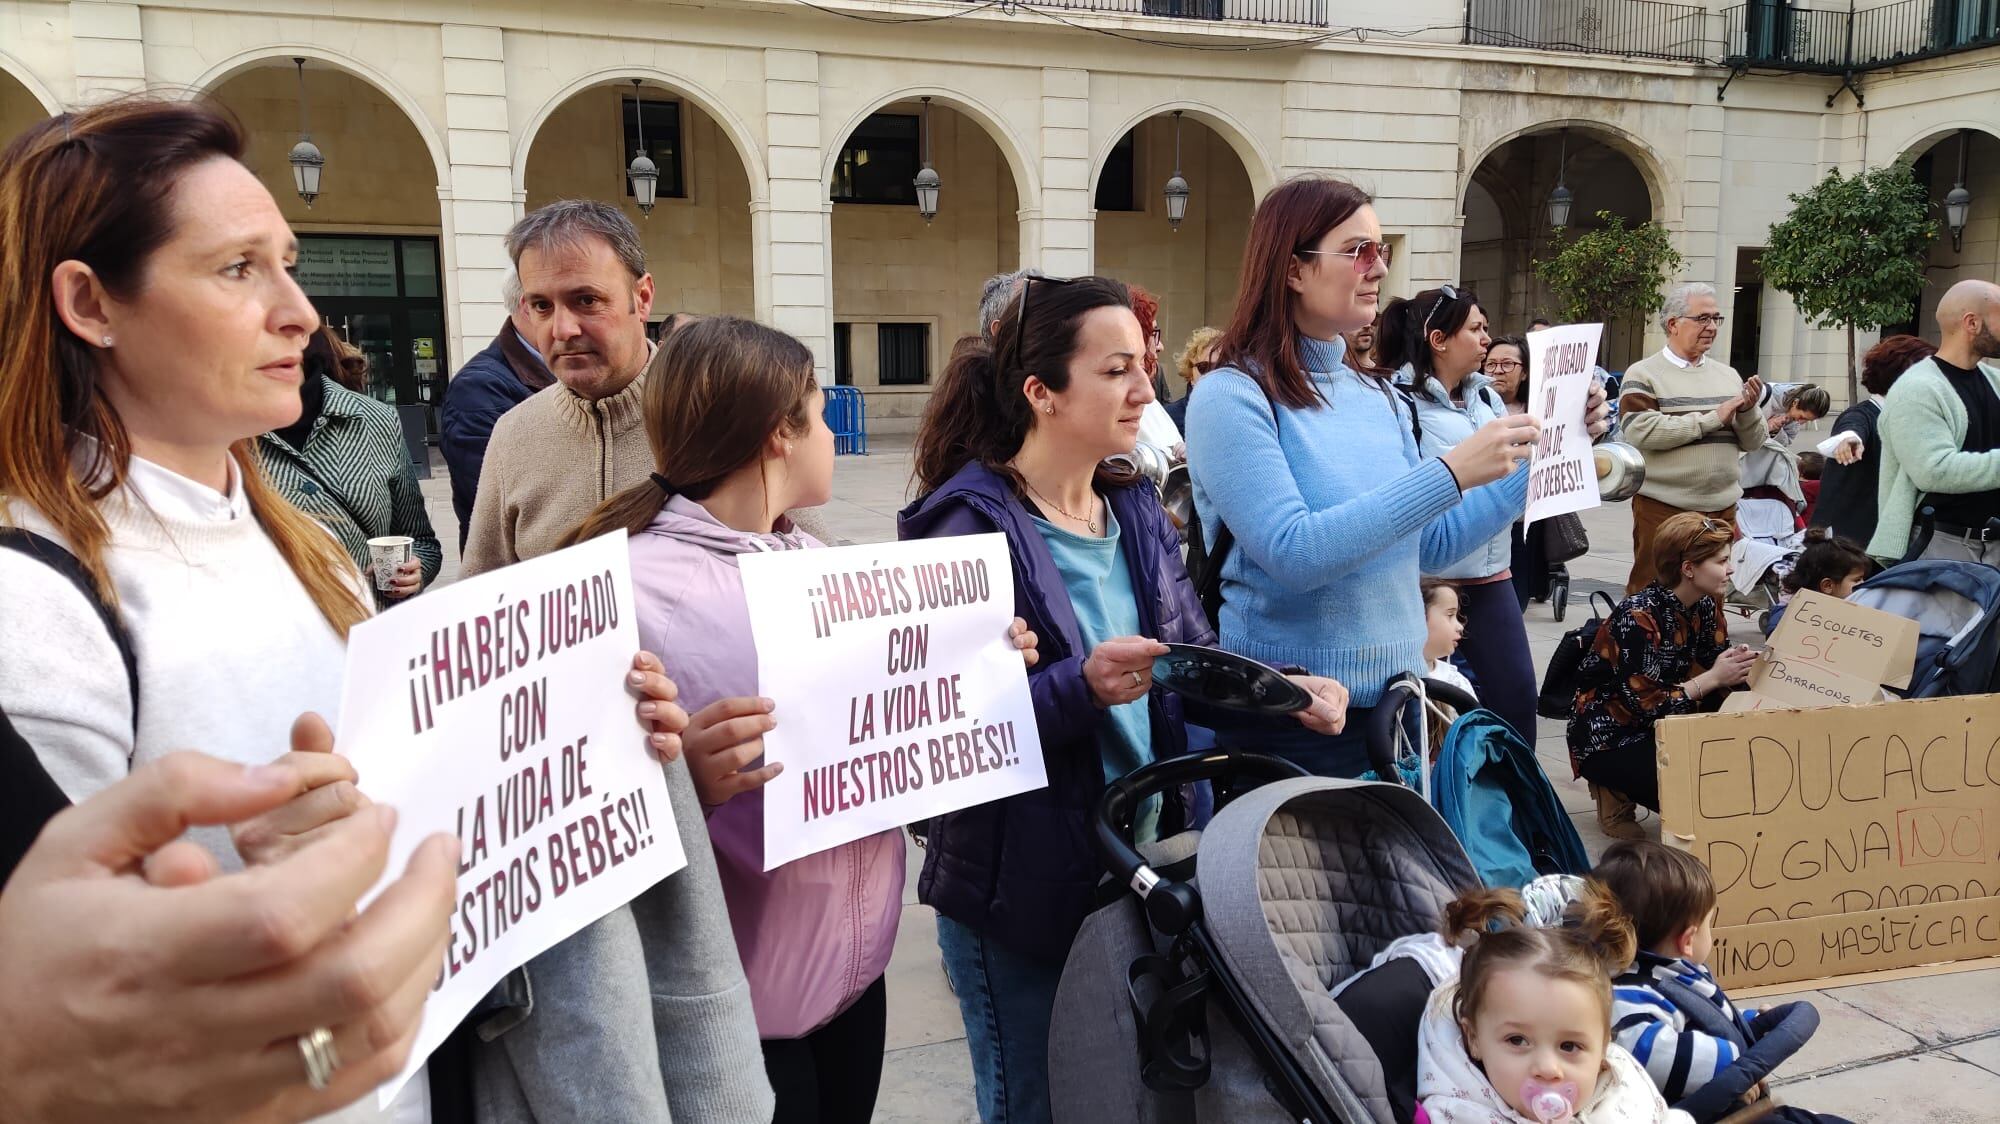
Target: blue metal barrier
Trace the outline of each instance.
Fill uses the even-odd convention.
[[[836,455],[868,454],[865,401],[860,391],[853,386],[829,386],[824,388],[825,398],[824,418],[836,437]]]

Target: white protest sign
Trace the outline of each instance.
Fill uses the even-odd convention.
[[[465,1014],[508,972],[633,898],[686,863],[660,765],[651,757],[625,681],[639,646],[625,533],[621,532],[429,592],[354,628],[349,637],[337,746],[355,764],[364,793],[399,812],[384,884],[401,873],[416,845],[440,831],[459,836],[461,855],[449,941],[407,1069],[379,1091],[384,1105]]]
[[[1005,538],[998,533],[817,550],[747,554],[739,558],[758,657],[760,694],[775,701],[776,729],[764,736],[766,760],[785,766],[764,790],[765,869],[907,823],[1046,786],[1045,769],[1022,657],[1006,636],[1014,615],[1011,564]]]
[[[1545,518],[1598,507],[1600,500],[1586,416],[1602,324],[1571,324],[1528,333],[1527,340],[1530,366],[1529,412],[1540,421],[1543,431],[1530,466],[1525,523],[1531,524]]]

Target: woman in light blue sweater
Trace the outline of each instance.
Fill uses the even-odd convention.
[[[1321,774],[1353,776],[1366,769],[1367,714],[1391,678],[1422,673],[1426,622],[1418,590],[1420,573],[1440,571],[1505,531],[1524,509],[1527,461],[1540,429],[1526,414],[1493,420],[1435,460],[1421,458],[1409,405],[1387,381],[1346,368],[1341,334],[1373,321],[1389,257],[1369,195],[1338,179],[1305,177],[1282,184],[1257,207],[1247,245],[1236,312],[1219,349],[1223,365],[1196,386],[1188,413],[1187,445],[1201,522],[1215,540],[1226,525],[1235,541],[1222,563],[1222,646],[1265,662],[1338,679],[1351,691],[1346,731],[1331,737],[1248,721],[1218,734],[1222,743],[1278,752]],[[1601,406],[1591,427],[1602,428]]]

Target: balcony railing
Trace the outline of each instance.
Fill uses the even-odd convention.
[[[1469,44],[1505,46],[1695,62],[1713,61],[1715,46],[1706,40],[1708,9],[1700,5],[1661,2],[1657,0],[1468,0],[1464,41]]]
[[[1322,27],[1327,26],[1327,0],[1038,0],[1038,7],[1200,21],[1271,24]]]
[[[1968,49],[2000,44],[2000,0],[1909,0],[1856,11],[1815,10],[1786,6],[1777,0],[1755,0],[1723,11],[1728,32],[1727,61],[1738,66],[1830,73],[1860,72]]]

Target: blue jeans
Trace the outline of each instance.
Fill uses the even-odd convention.
[[[967,926],[939,914],[936,925],[945,968],[958,1000],[971,1056],[978,1113],[983,1124],[1052,1124],[1047,1061],[1049,1031],[1061,967],[1019,955]]]

